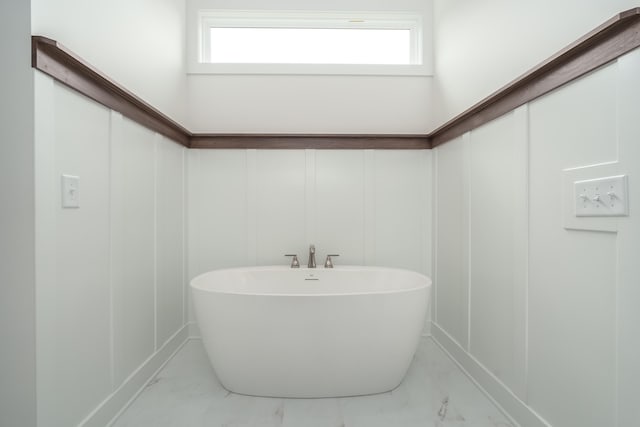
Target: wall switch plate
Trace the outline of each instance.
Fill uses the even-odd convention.
[[[79,177],[70,175],[62,175],[62,183],[61,187],[62,191],[62,208],[79,208]]]
[[[594,179],[575,181],[574,186],[575,216],[579,217],[592,216],[624,216],[628,215],[628,202],[627,179],[627,175],[619,175]]]

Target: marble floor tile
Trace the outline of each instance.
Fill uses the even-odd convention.
[[[184,346],[115,422],[113,427],[363,427],[513,427],[506,417],[493,405],[430,338],[423,338],[406,377],[400,386],[391,392],[376,395],[340,398],[308,399],[288,399],[251,397],[228,392],[218,382],[208,360],[201,341],[196,339],[189,340]]]

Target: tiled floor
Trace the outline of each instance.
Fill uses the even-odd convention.
[[[241,427],[450,427],[502,427],[513,426],[501,412],[491,403],[430,338],[423,338],[406,378],[400,386],[391,392],[376,395],[344,398],[300,399],[260,398],[230,393],[219,384],[210,365],[200,340],[190,340],[183,347],[115,423],[114,427]]]

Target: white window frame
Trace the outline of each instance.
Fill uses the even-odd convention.
[[[326,74],[349,75],[405,75],[424,76],[431,75],[430,64],[425,64],[425,57],[430,55],[430,50],[425,56],[422,16],[418,13],[378,12],[252,11],[230,10],[197,10],[197,18],[196,31],[191,31],[188,70],[189,74]],[[402,29],[409,30],[411,35],[411,64],[302,64],[280,63],[208,63],[210,48],[210,28],[225,28],[340,28]]]

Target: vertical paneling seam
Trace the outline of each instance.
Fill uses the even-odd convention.
[[[196,271],[189,271],[188,277],[195,273],[202,274],[203,259],[202,236],[200,233],[194,236],[194,230],[203,228],[203,215],[201,206],[195,204],[204,200],[203,193],[202,154],[202,150],[196,148],[195,153],[195,158],[192,164],[194,170],[192,174],[190,170],[190,178],[193,178],[193,182],[188,186],[191,190],[189,194],[190,211],[192,216],[191,218],[195,224],[189,223],[189,239],[193,238],[193,242],[189,241],[190,249],[196,253],[194,255],[190,251],[188,255],[188,260],[194,259],[189,265]],[[193,309],[189,293],[187,293],[187,303],[188,319],[192,320],[194,313],[191,312]]]
[[[433,156],[429,157],[429,153],[425,150],[418,153],[420,160],[418,172],[418,176],[421,181],[420,190],[421,198],[420,202],[421,208],[420,222],[421,232],[421,249],[420,264],[422,269],[422,273],[426,275],[432,273],[427,270],[427,250],[429,243],[429,235],[428,231],[431,224],[430,217],[426,218],[429,211],[429,196],[432,197],[433,189],[428,186],[431,182],[429,175],[433,168]],[[427,160],[431,160],[431,163]]]
[[[421,249],[420,264],[423,274],[431,276],[432,261],[432,254],[433,250],[430,237],[433,232],[431,228],[433,214],[430,210],[429,197],[433,197],[432,175],[433,169],[433,157],[432,153],[425,150],[419,152],[420,160],[418,170],[418,176],[421,182],[420,189],[420,228],[421,240],[420,245]],[[431,293],[427,295],[427,304],[428,316],[425,320],[423,328],[423,336],[431,336],[431,320],[434,316],[434,311],[433,304],[429,305],[432,301]],[[428,247],[429,249],[429,260],[427,260]],[[427,268],[430,263],[431,268]],[[428,187],[431,183],[431,188]],[[430,288],[431,292],[434,289]]]
[[[530,156],[530,124],[529,103],[524,105],[525,111],[525,119],[524,124],[527,128],[524,132],[525,140],[525,157],[526,161],[525,182],[526,186],[525,191],[525,222],[526,226],[525,235],[525,262],[524,266],[525,270],[524,275],[525,280],[524,287],[525,292],[524,317],[524,332],[525,336],[524,340],[525,344],[524,351],[524,387],[522,399],[526,404],[528,401],[528,381],[529,373],[528,369],[529,365],[529,308],[529,268],[530,228],[530,166],[529,162]]]
[[[196,171],[199,176],[194,179],[195,195],[192,202],[205,200],[203,187],[204,181],[203,183],[202,163],[204,163],[202,150],[197,150],[196,162]],[[203,248],[202,235],[198,233],[195,243],[195,247],[197,255],[195,264],[197,273],[202,275],[203,269],[203,259],[202,254],[204,253]],[[199,208],[193,209],[195,212],[194,217],[196,224],[192,229],[202,229],[203,225],[203,210],[201,206],[197,206]]]
[[[188,285],[188,275],[187,271],[188,267],[187,261],[188,253],[188,195],[187,190],[188,186],[187,149],[183,147],[181,150],[182,185],[182,215],[181,219],[182,223],[182,269],[181,273],[182,287],[182,299],[181,303],[182,319],[182,326],[187,324],[188,319],[186,307]]]
[[[305,228],[306,240],[305,245],[314,243],[316,236],[316,156],[315,149],[306,149],[305,152]]]
[[[246,149],[246,213],[247,226],[246,230],[247,258],[247,265],[257,265],[257,174],[257,149]]]
[[[530,258],[529,253],[531,238],[531,226],[530,209],[531,192],[530,188],[531,182],[531,168],[530,164],[531,154],[531,142],[529,104],[526,103],[527,107],[526,126],[527,124],[526,141],[527,175],[527,197],[526,201],[527,207],[526,214],[527,216],[526,221],[527,227],[526,236],[527,242],[526,249],[526,256],[525,267],[526,271],[524,321],[525,332],[524,365],[524,382],[525,386],[523,400],[526,404],[529,400],[529,392],[528,394],[529,384],[529,266]]]
[[[528,338],[528,262],[529,232],[529,103],[514,110],[514,137],[516,149],[516,156],[515,173],[520,175],[516,183],[524,185],[521,189],[516,188],[516,197],[514,233],[514,255],[521,258],[515,260],[515,265],[522,269],[514,271],[515,279],[513,285],[515,290],[513,303],[515,308],[516,325],[523,329],[515,331],[515,337],[520,337],[519,341],[514,338],[513,345],[519,346],[514,349],[514,358],[516,379],[519,390],[514,390],[514,394],[523,401],[527,402]],[[522,309],[521,314],[518,309]]]
[[[121,127],[121,115],[114,110],[110,110],[109,119],[109,156],[108,160],[109,168],[109,190],[108,201],[109,211],[108,216],[109,232],[109,246],[108,253],[109,258],[108,262],[109,266],[109,300],[110,348],[110,374],[111,390],[114,391],[118,388],[116,384],[115,375],[115,330],[114,277],[114,261],[113,257],[114,249],[114,240],[113,235],[114,231],[113,222],[114,218],[113,213],[113,199],[114,186],[113,161],[114,163],[113,149],[116,137],[121,137],[121,131],[117,132]]]
[[[614,343],[614,373],[613,408],[613,426],[620,427],[620,404],[619,400],[620,392],[620,314],[620,290],[621,286],[620,271],[620,249],[621,241],[619,233],[616,242],[615,274],[616,273],[614,292],[614,335],[613,339]],[[622,124],[621,120],[622,110],[621,102],[622,78],[620,68],[620,62],[618,58],[615,63],[616,71],[616,149],[615,161],[621,166],[620,155],[621,132]]]
[[[363,211],[364,218],[363,225],[363,263],[366,265],[376,265],[376,237],[375,233],[376,217],[375,203],[376,197],[376,187],[375,158],[376,154],[375,150],[368,149],[363,151],[363,204],[364,202]]]
[[[439,154],[440,148],[437,147],[433,149],[432,174],[432,249],[432,272],[433,300],[432,305],[433,309],[432,318],[432,322],[438,324],[438,320],[437,316],[438,312],[437,308],[438,304],[438,237],[438,218],[439,220],[437,205],[438,207],[439,187],[438,171],[439,169]]]
[[[154,133],[153,140],[153,174],[154,178],[153,183],[153,213],[153,226],[154,230],[153,237],[153,293],[154,315],[154,355],[158,350],[158,324],[159,320],[158,313],[158,243],[159,242],[158,235],[158,182],[159,176],[158,169],[160,152],[159,148],[162,138],[158,133]]]
[[[471,131],[464,133],[462,146],[463,154],[463,206],[462,210],[463,214],[464,233],[463,250],[465,268],[466,272],[465,277],[467,293],[467,297],[466,306],[467,310],[466,351],[471,355],[471,314],[472,310],[471,303],[472,282],[471,259],[471,207],[470,200],[472,188],[471,187],[471,150],[470,145],[472,142],[472,136]]]

